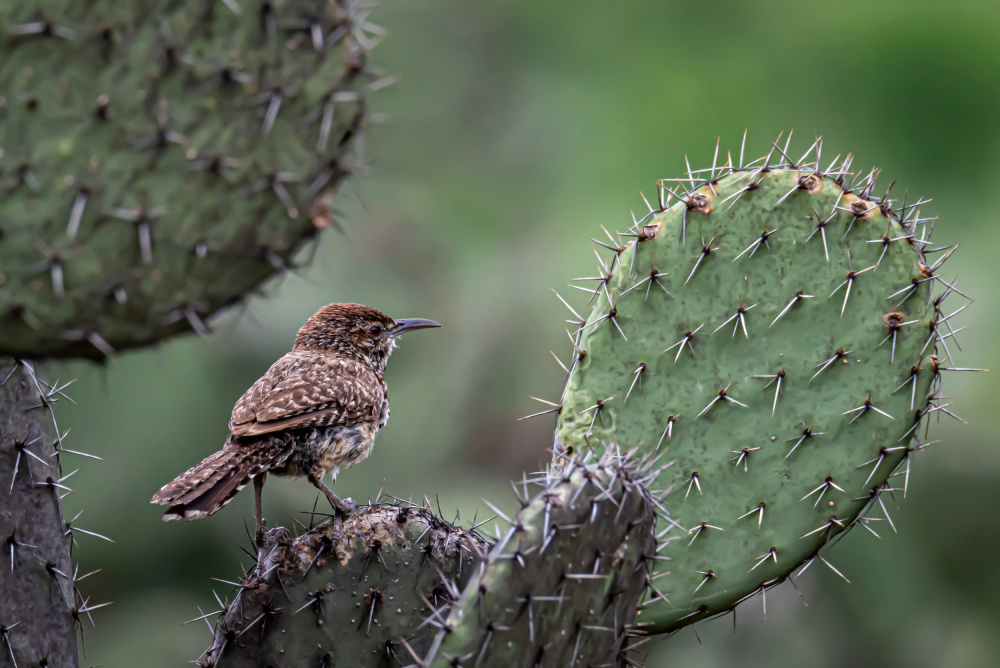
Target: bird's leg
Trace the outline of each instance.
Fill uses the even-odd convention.
[[[324,483],[320,477],[310,473],[308,477],[310,482],[318,489],[323,492],[326,497],[338,514],[347,515],[356,508],[356,504],[350,504],[346,503],[342,500]]]
[[[255,500],[255,516],[256,524],[255,541],[259,549],[262,546],[265,532],[265,522],[262,515],[262,489],[267,476],[265,471],[253,477]]]

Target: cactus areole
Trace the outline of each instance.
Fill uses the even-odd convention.
[[[660,527],[660,576],[636,622],[646,632],[664,632],[724,611],[790,576],[794,568],[812,563],[821,547],[854,524],[888,519],[881,495],[892,490],[904,495],[911,453],[923,447],[922,419],[939,408],[940,371],[947,370],[947,336],[938,331],[962,294],[937,272],[952,250],[928,246],[932,223],[920,215],[920,203],[873,195],[877,172],[850,175],[850,160],[821,168],[818,142],[794,164],[776,144],[770,155],[743,166],[728,164],[660,183],[660,200],[629,232],[605,244],[613,253],[584,284],[591,293],[591,311],[572,335],[575,351],[556,426],[557,452],[608,444],[659,452],[671,465],[658,478],[654,490],[667,490]]]
[[[365,53],[376,42],[354,0],[321,3],[293,0],[256,3],[144,0],[81,2],[73,0],[28,0],[0,5],[0,356],[104,358],[119,350],[144,345],[184,331],[205,329],[204,320],[224,306],[240,301],[264,279],[289,266],[296,249],[333,221],[327,198],[360,161],[360,133],[366,115],[365,94],[373,88]]]

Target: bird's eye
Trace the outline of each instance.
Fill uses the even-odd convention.
[[[372,337],[377,336],[381,333],[382,329],[379,325],[373,325],[368,329]]]

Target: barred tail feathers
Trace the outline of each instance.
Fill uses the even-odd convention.
[[[216,513],[229,503],[257,472],[250,461],[250,453],[244,449],[231,447],[227,444],[225,448],[213,454],[159,490],[151,499],[151,503],[168,506],[163,517],[164,521],[200,519]]]

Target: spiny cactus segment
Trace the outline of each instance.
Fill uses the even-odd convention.
[[[651,458],[638,461],[608,453],[598,461],[575,458],[525,482],[521,510],[509,521],[511,526],[476,569],[475,573],[447,614],[436,615],[430,620],[441,628],[434,646],[418,665],[445,668],[451,667],[566,666],[630,665],[629,652],[644,641],[632,624],[640,597],[647,588],[655,554],[655,501],[645,486],[657,476]],[[529,485],[539,487],[534,497],[529,499]]]
[[[75,519],[67,522],[62,512],[61,498],[71,491],[62,468],[61,453],[84,455],[63,447],[64,434],[59,431],[52,408],[65,394],[66,384],[48,384],[37,376],[33,363],[0,359],[0,494],[3,500],[0,508],[0,660],[19,666],[48,666],[52,668],[69,668],[77,666],[77,628],[81,632],[92,611],[108,603],[94,604],[80,593],[76,584],[87,576],[73,568],[71,556],[76,534],[105,538],[74,525]]]
[[[383,30],[368,21],[368,4],[362,0],[275,0],[264,2],[28,0],[0,5],[0,356],[105,358],[123,349],[150,344],[183,331],[206,332],[205,320],[222,307],[237,303],[266,278],[290,267],[297,248],[335,221],[329,198],[344,178],[361,167],[367,93],[388,84],[366,63],[367,53],[379,40]]]
[[[215,627],[213,644],[199,660],[199,665],[223,668],[257,668],[261,666],[386,666],[411,664],[414,657],[428,650],[436,631],[425,623],[429,614],[446,607],[472,575],[479,559],[490,547],[476,532],[458,529],[426,509],[404,505],[375,505],[357,510],[347,518],[333,517],[291,541],[286,529],[273,529],[254,570],[239,584],[233,600],[220,601],[221,615]]]
[[[716,159],[710,168],[658,183],[658,202],[625,233],[609,238],[610,259],[600,258],[598,275],[581,279],[592,308],[571,333],[574,352],[564,395],[550,410],[558,413],[556,454],[613,444],[663,454],[673,465],[658,478],[654,489],[667,490],[668,515],[660,526],[658,554],[671,560],[637,623],[648,632],[665,632],[725,611],[820,560],[831,565],[817,552],[837,535],[858,524],[873,532],[878,525],[894,530],[888,510],[892,500],[905,496],[912,454],[928,446],[926,427],[931,416],[953,415],[941,392],[942,373],[967,370],[952,363],[955,330],[951,322],[965,293],[940,271],[955,249],[931,243],[934,219],[921,216],[926,200],[890,198],[893,183],[876,195],[877,170],[853,176],[851,156],[822,163],[820,139],[797,161],[778,140],[766,156],[750,162]]]
[[[524,480],[518,496],[522,507],[493,546],[475,531],[456,528],[427,509],[396,503],[365,507],[345,518],[331,518],[291,541],[283,528],[271,530],[253,571],[239,583],[233,600],[219,601],[221,609],[198,618],[219,614],[212,645],[199,660],[199,665],[223,668],[254,667],[263,665],[372,666],[400,665],[493,667],[560,663],[588,665],[629,665],[629,652],[643,642],[643,632],[632,625],[638,601],[650,585],[651,564],[655,559],[655,515],[658,503],[645,487],[659,472],[652,457],[637,459],[608,451],[599,460],[590,453],[578,458],[568,457],[547,471]]]

